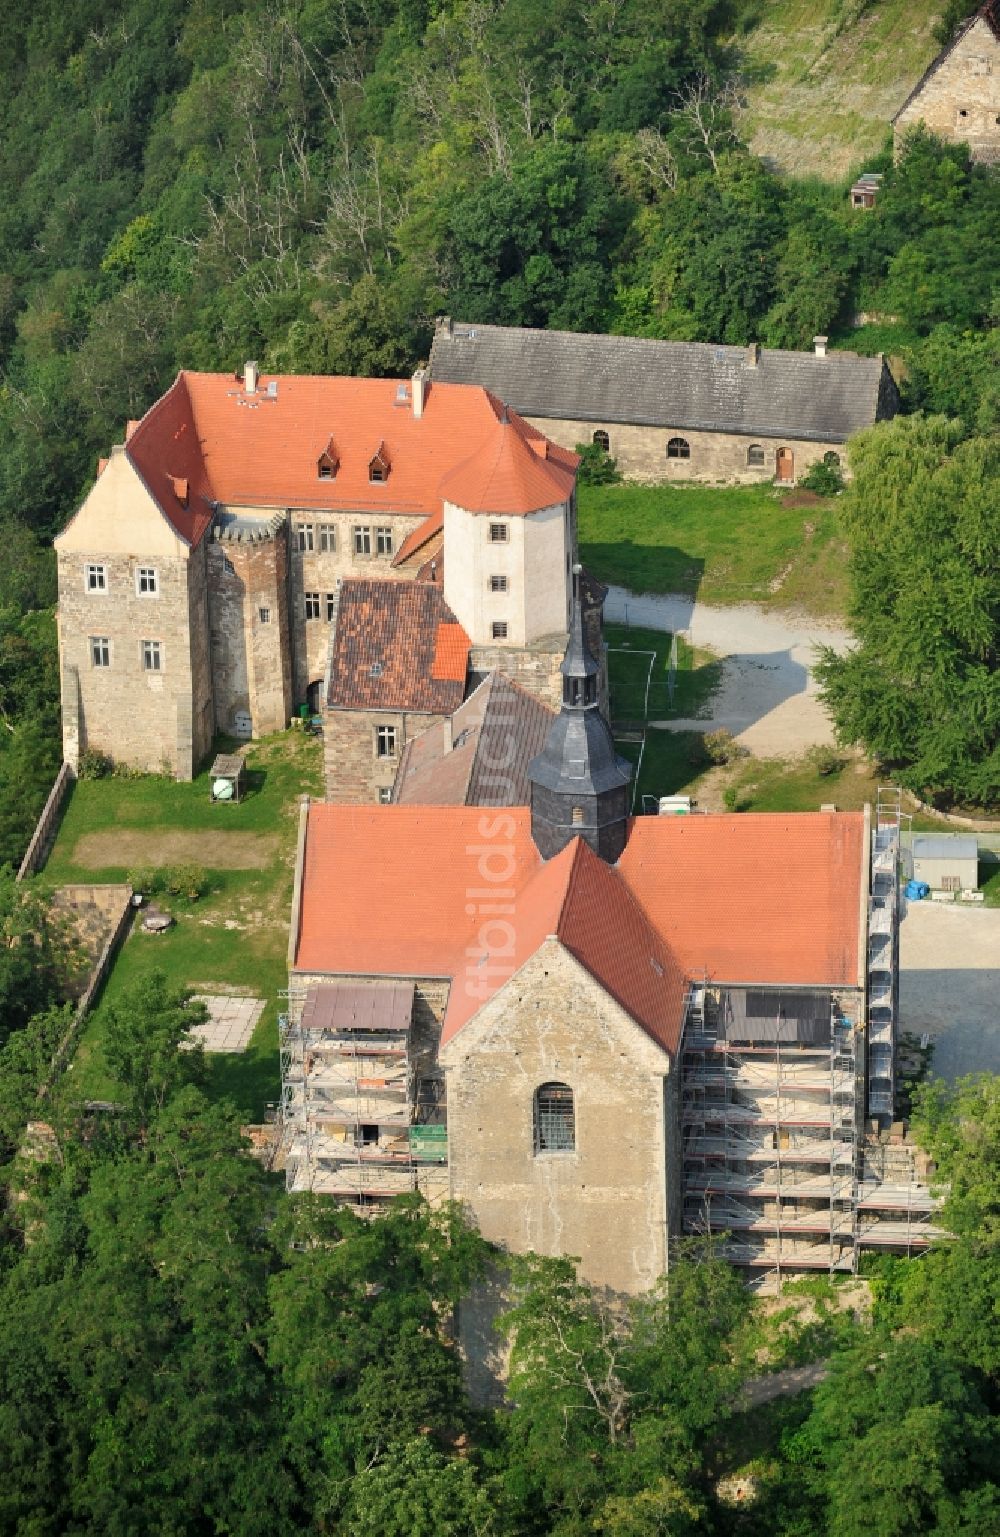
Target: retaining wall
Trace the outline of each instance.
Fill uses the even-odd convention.
[[[66,797],[77,776],[69,763],[64,762],[57,775],[16,876],[18,882],[42,868],[49,853]]]

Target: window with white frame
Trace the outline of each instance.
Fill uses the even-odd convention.
[[[489,542],[494,543],[505,543],[509,542],[509,532],[507,524],[491,522],[488,527],[488,534]]]
[[[108,573],[107,566],[103,564],[89,563],[85,565],[85,588],[88,593],[106,593],[108,589]]]
[[[378,804],[390,804],[392,800],[392,791],[391,787],[380,787],[378,790]]]
[[[143,640],[141,644],[143,670],[147,672],[158,673],[162,671],[162,650],[160,640]]]
[[[354,554],[358,556],[367,556],[371,554],[371,528],[367,526],[353,526],[353,542]]]
[[[508,635],[508,626],[506,621],[494,621],[491,626],[491,632],[493,640],[506,639]]]
[[[491,593],[506,593],[508,590],[508,576],[494,574],[490,576],[490,589]]]
[[[321,609],[320,602],[320,593],[317,591],[308,591],[304,593],[304,611],[306,620],[316,620],[320,618]]]
[[[158,591],[158,574],[155,568],[140,566],[137,571],[137,591],[139,595],[156,595]]]
[[[397,751],[397,730],[395,726],[385,725],[375,726],[375,753],[377,758],[386,759],[395,758]]]
[[[336,525],[323,523],[318,526],[319,549],[321,553],[334,553],[337,547],[336,540]]]
[[[336,608],[336,594],[332,592],[327,592],[325,596],[325,604],[326,618],[327,622],[332,622],[335,616]]]
[[[314,526],[310,523],[302,523],[297,525],[297,547],[300,554],[314,551]]]
[[[90,637],[90,645],[91,663],[94,668],[110,669],[110,642],[108,637]]]
[[[381,526],[375,528],[376,544],[376,553],[380,556],[391,556],[393,552],[393,542],[392,527]]]

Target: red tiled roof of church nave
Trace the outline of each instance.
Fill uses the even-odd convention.
[[[190,543],[197,543],[210,525],[213,501],[229,505],[409,513],[430,520],[440,517],[442,476],[481,448],[489,453],[510,434],[517,440],[516,456],[530,455],[539,469],[537,479],[551,482],[545,503],[537,502],[530,475],[511,482],[513,502],[502,510],[513,515],[551,504],[554,486],[563,485],[562,500],[572,487],[576,456],[553,445],[479,386],[433,383],[427,388],[421,417],[414,417],[409,385],[403,400],[400,381],[317,376],[262,376],[253,395],[233,375],[182,372],[127,438],[126,453],[176,531]],[[331,478],[319,477],[319,461],[333,443],[337,469]],[[385,480],[372,482],[369,468],[377,456],[388,469]],[[187,506],[174,488],[185,481],[188,486]],[[435,526],[413,531],[426,539]]]
[[[668,1050],[676,1049],[686,979],[707,977],[721,982],[829,986],[857,986],[863,819],[857,814],[750,815],[636,819],[620,865],[609,868],[578,839],[545,865],[532,841],[527,808],[495,812],[473,807],[404,806],[361,808],[322,804],[310,808],[295,968],[304,972],[450,978],[452,983],[441,1041],[449,1041],[550,936],[554,935],[650,1035]],[[475,894],[495,888],[510,906],[513,938],[500,962],[482,949],[482,919]]]

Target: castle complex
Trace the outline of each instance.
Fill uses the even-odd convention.
[[[64,756],[74,768],[88,749],[148,769],[190,779],[218,731],[247,738],[283,728],[299,700],[328,713],[326,744],[330,795],[352,800],[388,798],[408,738],[451,714],[473,682],[497,668],[555,704],[569,616],[571,568],[576,541],[575,455],[558,448],[480,387],[431,384],[422,370],[409,381],[262,377],[250,363],[240,377],[184,373],[112,452],[89,495],[57,540]],[[600,595],[588,586],[588,625],[600,653]]]

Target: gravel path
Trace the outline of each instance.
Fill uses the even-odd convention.
[[[671,730],[728,728],[750,751],[761,757],[792,757],[817,744],[829,744],[833,741],[830,723],[818,697],[811,669],[817,644],[827,644],[842,653],[850,644],[850,632],[803,614],[765,610],[750,604],[716,608],[679,595],[636,595],[621,587],[610,587],[604,610],[606,620],[671,631],[682,631],[693,646],[708,649],[725,659],[722,685],[711,702],[711,715],[696,720],[678,719],[655,723]]]

